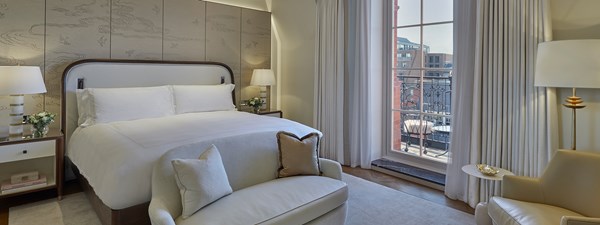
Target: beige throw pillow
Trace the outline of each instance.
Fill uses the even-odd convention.
[[[310,133],[301,138],[291,133],[282,131],[277,133],[277,138],[280,157],[280,162],[279,177],[286,177],[300,175],[319,175],[321,174],[318,162],[319,134],[317,133]]]
[[[181,194],[183,210],[182,211],[182,217],[186,219],[205,206],[223,197],[232,193],[232,189],[228,181],[228,178],[222,162],[222,159],[216,146],[213,145],[202,153],[198,159],[178,159],[172,160],[176,180]]]

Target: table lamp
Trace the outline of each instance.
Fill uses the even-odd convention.
[[[42,75],[39,67],[35,66],[0,66],[0,95],[10,95],[11,99],[10,108],[9,138],[21,138],[23,134],[23,129],[24,101],[24,94],[32,94],[45,93],[46,89]]]
[[[600,40],[564,40],[539,43],[535,68],[534,83],[535,86],[549,87],[563,87],[572,88],[572,96],[567,97],[563,105],[568,108],[572,109],[572,142],[571,149],[576,150],[576,110],[585,107],[581,98],[576,95],[576,88],[596,88],[600,87]]]
[[[250,85],[255,86],[259,86],[261,87],[260,94],[261,99],[266,103],[264,108],[270,108],[270,103],[268,94],[270,94],[270,86],[275,85],[275,78],[273,73],[272,70],[268,69],[254,69],[250,84]]]

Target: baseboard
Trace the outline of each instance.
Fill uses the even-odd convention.
[[[373,165],[371,169],[376,171],[406,180],[415,183],[428,187],[438,190],[443,191],[445,187],[441,185],[417,178],[397,172],[387,169]]]

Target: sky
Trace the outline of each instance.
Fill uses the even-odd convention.
[[[453,38],[452,23],[447,24],[424,26],[423,31],[423,44],[428,45],[431,53],[443,53],[452,54]],[[453,18],[453,0],[423,0],[423,23],[430,23],[446,21],[451,21]],[[399,8],[397,12],[398,13],[397,24],[399,26],[414,25],[419,23],[421,15],[420,10],[421,5],[420,0],[398,0],[398,4]],[[414,43],[419,43],[420,39],[420,27],[412,27],[410,28],[402,28],[398,29],[398,36],[407,38]]]

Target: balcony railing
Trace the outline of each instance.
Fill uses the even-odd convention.
[[[400,123],[403,127],[401,133],[402,150],[411,150],[414,152],[416,148],[419,155],[430,157],[434,157],[442,161],[446,161],[445,153],[447,152],[450,141],[451,109],[452,77],[446,73],[445,76],[424,76],[422,83],[420,78],[413,76],[397,76],[401,85],[400,94],[400,110],[401,115]],[[421,128],[411,130],[405,125],[407,120],[415,120],[420,121]],[[421,141],[423,137],[423,146],[419,148]]]

